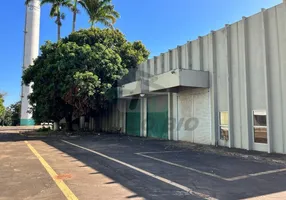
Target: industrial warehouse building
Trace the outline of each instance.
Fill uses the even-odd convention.
[[[286,2],[272,8],[264,10],[250,17],[244,17],[239,21],[216,31],[212,31],[207,35],[194,40],[151,59],[141,64],[132,79],[120,87],[120,95],[117,101],[104,113],[97,120],[97,126],[104,131],[120,130],[126,134],[144,137],[151,137],[172,140],[187,141],[195,143],[230,147],[269,152],[286,153],[286,39]]]

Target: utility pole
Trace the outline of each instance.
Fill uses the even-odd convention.
[[[40,0],[33,0],[27,5],[26,6],[25,27],[24,32],[24,47],[23,64],[22,71],[23,71],[33,64],[34,60],[39,54],[39,49],[40,27]],[[27,86],[25,86],[22,82],[21,103],[21,114],[20,125],[23,126],[29,126],[34,125],[34,121],[32,118],[32,113],[28,112],[31,107],[29,104],[28,97],[32,92],[32,90],[31,85]]]

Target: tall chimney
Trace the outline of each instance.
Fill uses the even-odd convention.
[[[24,47],[23,66],[22,71],[23,71],[33,64],[34,59],[38,57],[39,51],[40,26],[40,0],[32,0],[26,7],[25,25],[24,34]],[[33,119],[32,118],[32,113],[28,112],[31,106],[29,104],[28,97],[32,92],[31,84],[30,86],[26,86],[22,83],[21,102],[21,112],[20,125],[23,126],[31,126],[35,124]]]

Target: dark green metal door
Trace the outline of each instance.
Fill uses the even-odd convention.
[[[126,121],[126,132],[128,135],[139,136],[140,136],[140,99],[134,99],[127,101]]]
[[[163,139],[168,139],[168,97],[164,95],[165,96],[156,96],[148,98],[147,109],[147,133],[148,137],[158,138]]]

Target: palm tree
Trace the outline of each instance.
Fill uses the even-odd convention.
[[[57,37],[59,41],[61,37],[61,32],[62,20],[66,19],[65,18],[65,14],[63,13],[61,13],[60,9],[61,7],[65,7],[72,8],[73,6],[71,2],[71,0],[42,0],[41,2],[41,6],[45,4],[52,4],[52,7],[50,13],[50,17],[56,17],[55,23],[57,24],[58,28],[57,33]],[[26,0],[25,3],[26,5],[32,1],[33,0]]]
[[[79,11],[77,7],[78,7],[78,3],[79,4],[86,10],[86,6],[83,0],[74,0],[73,5],[71,8],[71,9],[73,13],[73,19],[72,32],[76,31],[75,30],[76,24],[77,13],[78,15]]]
[[[120,16],[119,13],[114,10],[114,5],[110,4],[112,0],[82,0],[84,4],[83,4],[84,9],[86,10],[88,14],[90,19],[89,22],[91,23],[91,27],[95,27],[93,26],[97,23],[101,23],[106,26],[110,28],[113,28],[113,25]]]

